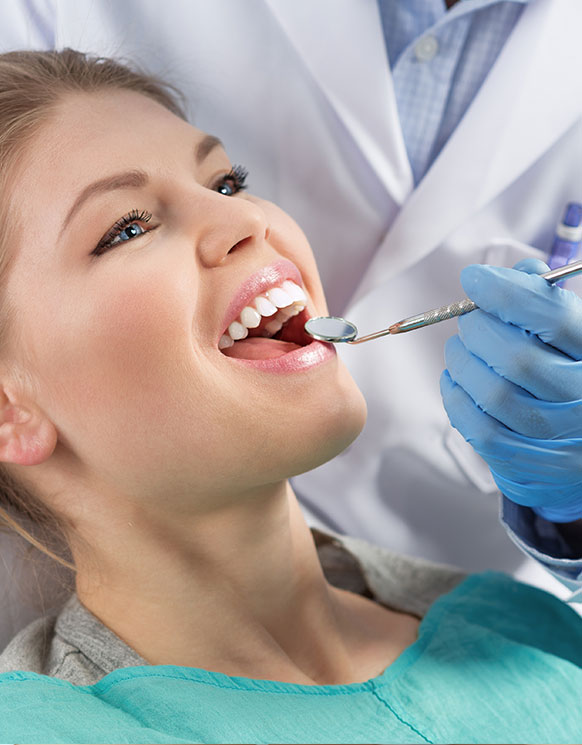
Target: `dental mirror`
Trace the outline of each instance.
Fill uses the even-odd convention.
[[[339,343],[358,344],[393,333],[400,333],[409,328],[404,326],[404,322],[365,336],[356,339],[358,331],[355,324],[340,317],[327,316],[329,317],[315,317],[310,319],[305,323],[304,328],[309,335],[317,340],[332,343]]]
[[[339,317],[315,317],[310,319],[306,322],[304,327],[306,332],[316,340],[333,343],[353,341],[357,334],[357,328],[354,324]]]

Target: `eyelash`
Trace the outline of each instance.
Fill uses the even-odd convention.
[[[140,211],[136,209],[132,209],[129,213],[118,220],[114,224],[100,240],[90,255],[99,256],[116,246],[115,240],[126,228],[135,223],[148,223],[152,218],[153,214],[145,210]],[[212,188],[217,190],[232,181],[232,194],[224,194],[224,196],[233,196],[246,188],[246,180],[248,176],[248,170],[244,167],[240,165],[235,165],[228,173],[220,177]],[[155,226],[134,237],[139,237],[155,229],[159,226]],[[128,242],[133,239],[130,238],[123,242]]]

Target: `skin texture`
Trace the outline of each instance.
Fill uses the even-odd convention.
[[[417,620],[387,610],[369,600],[333,589],[325,583],[309,531],[286,479],[329,460],[358,436],[366,418],[362,395],[337,356],[312,369],[283,376],[247,368],[216,349],[225,311],[243,280],[282,257],[294,262],[302,274],[311,315],[327,314],[325,300],[309,244],[297,225],[274,205],[243,192],[228,197],[215,189],[232,165],[220,146],[196,166],[191,152],[205,135],[144,96],[124,90],[65,97],[19,161],[11,197],[14,261],[6,288],[18,320],[1,368],[0,457],[18,478],[34,486],[52,508],[69,519],[79,598],[98,617],[151,663],[190,665],[238,675],[306,683],[354,682],[379,674],[415,637]],[[149,174],[148,186],[117,189],[89,199],[74,215],[62,233],[63,220],[80,191],[91,182],[133,168]],[[133,210],[152,212],[144,234],[115,246],[100,257],[90,255],[101,238],[118,219]]]

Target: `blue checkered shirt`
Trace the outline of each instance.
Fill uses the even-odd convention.
[[[528,0],[460,0],[448,11],[444,0],[378,0],[389,62],[392,72],[399,116],[408,155],[416,184],[420,181],[438,155],[471,103],[513,29]]]

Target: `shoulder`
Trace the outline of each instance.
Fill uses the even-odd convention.
[[[54,635],[54,629],[56,621],[56,615],[38,618],[20,631],[11,641],[0,655],[0,673],[12,671],[28,671],[46,674],[51,645]]]
[[[68,681],[76,685],[89,685],[101,679],[106,672],[79,649],[77,645],[59,631],[77,606],[78,602],[74,596],[65,605],[59,614],[49,615],[35,620],[19,632],[9,643],[0,655],[0,673],[18,671],[31,672]]]
[[[367,586],[377,601],[393,609],[422,617],[439,597],[449,592],[469,576],[461,570],[450,566],[396,553],[363,540],[312,529],[313,534],[324,571],[328,575],[327,566],[330,562],[332,551],[342,551],[348,555],[356,566]],[[330,582],[348,589],[353,589],[332,578],[328,577]],[[342,565],[342,573],[346,570]]]
[[[567,660],[582,668],[582,618],[572,607],[548,592],[516,580],[500,572],[487,571],[472,575],[454,592],[443,600],[443,610],[472,625],[484,628],[493,633],[521,644]]]

